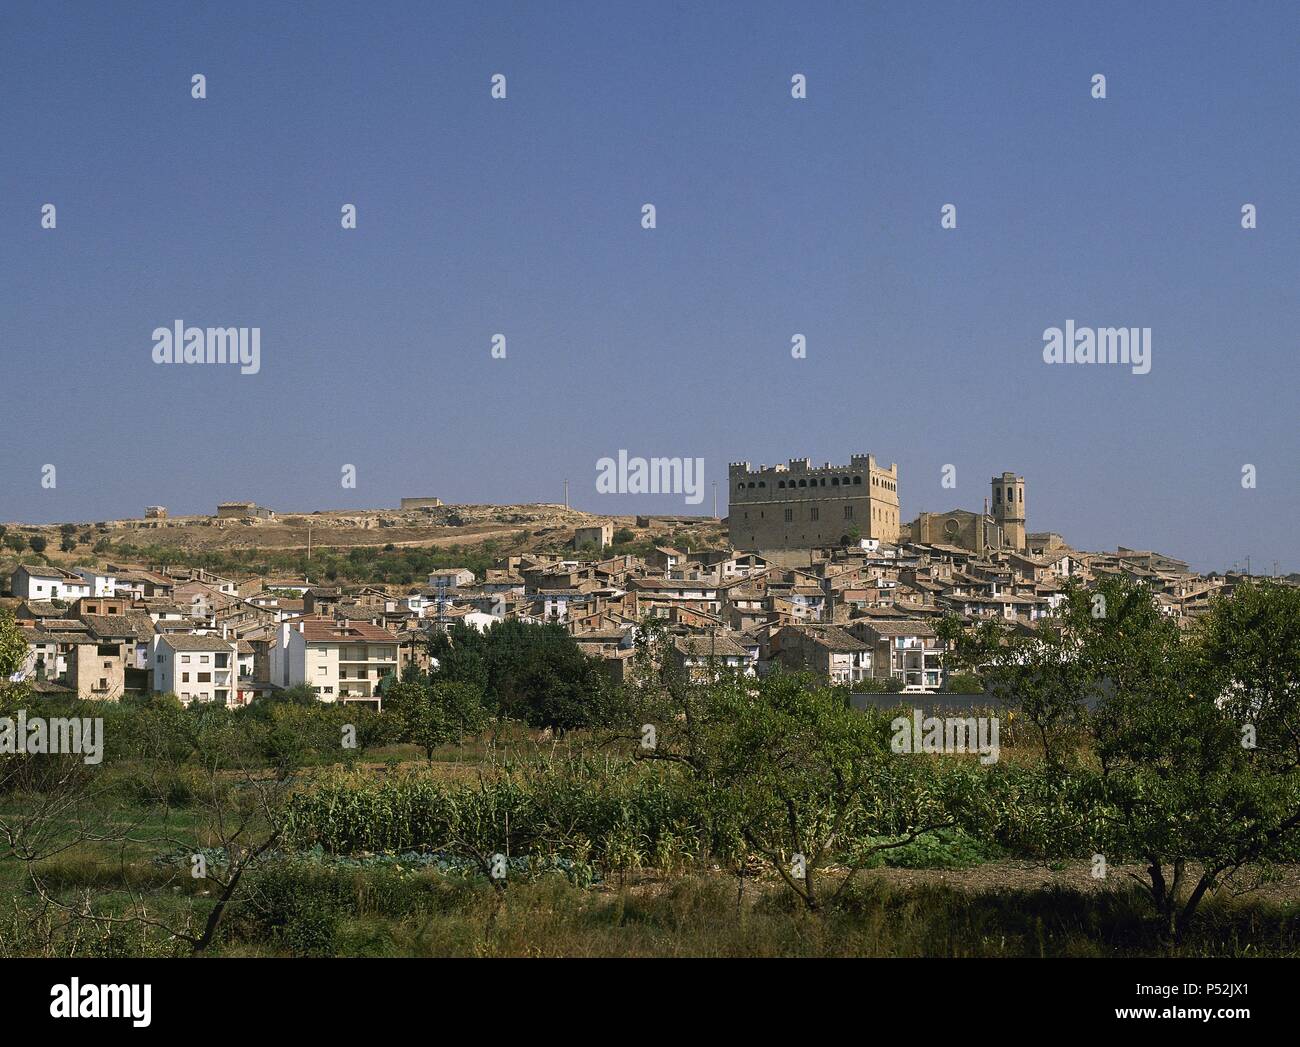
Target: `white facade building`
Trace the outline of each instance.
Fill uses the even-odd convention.
[[[70,603],[78,599],[91,596],[91,585],[79,576],[55,567],[21,564],[14,570],[11,581],[11,588],[14,596],[27,600],[49,601],[54,600]]]
[[[154,637],[152,658],[153,691],[174,694],[186,705],[196,702],[214,702],[221,705],[234,704],[237,682],[237,648],[235,642],[215,635],[195,635],[187,633],[163,633]]]
[[[320,701],[361,702],[379,707],[379,683],[387,675],[398,671],[398,638],[386,630],[368,623],[345,620],[304,619],[280,624],[276,644],[271,650],[271,683],[281,687],[310,686]]]

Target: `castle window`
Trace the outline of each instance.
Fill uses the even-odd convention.
[[[831,486],[838,486],[840,481],[838,477],[833,477],[831,480]]]
[[[861,485],[861,476],[853,476],[853,483],[856,485]]]
[[[755,486],[755,482],[751,481],[747,484],[749,489],[754,489],[756,485]]]
[[[1000,503],[1002,499],[1002,493],[1000,488],[995,489],[995,502]]]
[[[758,483],[758,487],[761,488],[765,488],[766,484],[765,485],[765,481],[759,481]]]
[[[853,518],[853,505],[844,505],[844,519],[848,520]]]
[[[743,482],[742,482],[738,484],[738,491],[743,491],[745,488],[745,486]]]
[[[1007,488],[1007,498],[1008,502],[1014,501],[1014,496],[1012,488]]]
[[[788,508],[784,510],[784,521],[787,523],[792,522],[793,516],[793,510]]]
[[[778,487],[782,489],[786,487],[786,484],[784,480],[778,482]]]
[[[808,481],[801,479],[798,483],[800,488],[806,487]]]
[[[810,518],[813,522],[819,520],[819,508],[813,507],[810,511]]]

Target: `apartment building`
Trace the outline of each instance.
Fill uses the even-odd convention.
[[[357,702],[380,707],[379,685],[384,676],[399,670],[399,638],[387,630],[368,623],[346,620],[304,619],[280,625],[276,645],[271,651],[271,682],[282,687],[292,687],[306,683],[322,702]]]
[[[902,681],[904,692],[938,691],[942,682],[943,646],[931,624],[915,619],[886,620],[868,619],[850,623],[846,631],[871,647],[873,675],[878,678],[893,677]]]
[[[156,635],[153,642],[152,664],[154,692],[175,693],[185,706],[195,702],[211,702],[221,705],[233,704],[237,682],[237,646],[235,642],[215,635],[199,635],[175,632]]]

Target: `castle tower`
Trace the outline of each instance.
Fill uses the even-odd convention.
[[[1011,472],[1004,472],[1000,477],[996,476],[991,479],[992,497],[992,513],[995,520],[1000,526],[1007,547],[1020,551],[1026,549],[1026,536],[1025,525],[1026,519],[1024,498],[1025,490],[1025,479]]]

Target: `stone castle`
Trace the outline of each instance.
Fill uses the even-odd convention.
[[[729,464],[729,530],[733,546],[748,549],[805,549],[845,544],[863,538],[895,543],[901,535],[896,463],[885,469],[869,454],[852,456],[849,465],[813,467],[809,459],[790,459],[787,465],[763,466],[752,472],[747,461]]]
[[[1028,552],[1059,545],[1059,536],[1026,532],[1025,478],[1008,471],[990,479],[990,496],[982,513],[959,509],[941,513],[922,513],[909,524],[901,523],[897,464],[884,468],[869,454],[854,454],[848,466],[825,465],[815,469],[808,458],[789,460],[788,464],[751,470],[748,462],[729,463],[729,535],[733,547],[761,551],[807,550],[854,544],[865,538],[891,544],[903,541],[931,545],[948,545],[981,554],[997,551]]]

